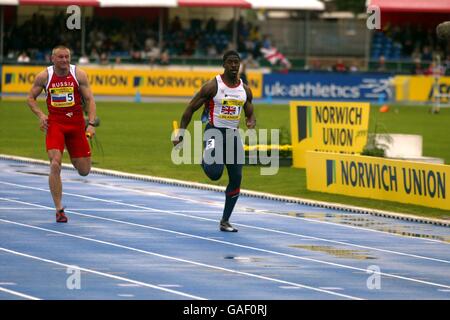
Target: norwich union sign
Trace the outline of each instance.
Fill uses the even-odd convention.
[[[370,109],[369,103],[363,102],[345,102],[323,101],[291,101],[290,106],[291,128],[291,136],[293,152],[293,167],[305,168],[306,164],[305,155],[306,150],[345,153],[354,154],[362,151],[366,143]]]
[[[363,197],[400,202],[450,210],[450,201],[448,191],[450,192],[450,166],[446,165],[425,163],[363,156],[316,152],[307,152],[306,159],[307,186],[307,190],[341,194],[352,196]]]

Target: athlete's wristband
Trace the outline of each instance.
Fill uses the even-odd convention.
[[[88,127],[89,125],[95,127],[95,123],[88,122]]]

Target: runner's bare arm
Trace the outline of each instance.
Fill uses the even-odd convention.
[[[44,70],[37,75],[30,91],[27,99],[27,103],[32,112],[39,118],[41,130],[45,131],[48,127],[47,121],[48,117],[39,107],[36,99],[39,96],[46,85],[48,76],[47,71],[48,70]]]
[[[200,90],[193,98],[185,110],[182,116],[180,123],[180,129],[186,129],[190,122],[194,113],[203,105],[209,100],[214,97],[217,91],[217,83],[215,79],[213,79],[205,84]],[[181,142],[180,136],[182,135],[182,131],[178,131],[179,133],[172,142],[176,145]]]
[[[80,92],[83,98],[84,99],[88,109],[88,116],[89,122],[94,122],[96,117],[96,106],[93,94],[91,89],[89,83],[87,75],[85,71],[78,68],[77,69],[76,74],[79,84],[79,86]]]
[[[213,79],[205,84],[197,94],[193,98],[190,102],[182,116],[180,124],[180,129],[186,129],[190,122],[193,114],[196,111],[202,106],[210,99],[213,98],[217,90],[217,83],[215,79]]]
[[[82,96],[87,106],[88,114],[88,119],[89,123],[95,123],[96,115],[96,106],[93,94],[91,89],[89,83],[87,75],[85,71],[78,68],[76,70],[76,74],[79,84],[79,89]],[[95,133],[95,129],[93,125],[88,125],[85,131],[92,135],[96,134]]]
[[[244,110],[246,118],[246,124],[249,129],[251,129],[255,128],[256,124],[256,118],[254,114],[254,107],[252,103],[253,96],[251,90],[248,86],[244,84],[244,88],[247,94],[247,100],[244,106]]]

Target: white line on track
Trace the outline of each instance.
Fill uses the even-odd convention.
[[[216,239],[209,238],[186,233],[150,226],[134,223],[108,218],[101,217],[80,213],[70,210],[66,210],[66,212],[77,215],[112,222],[138,227],[160,231],[208,241],[252,250],[286,257],[329,265],[342,268],[360,271],[367,273],[367,269],[360,268],[316,259],[310,258],[269,250],[259,248]],[[376,271],[372,273],[388,277],[434,286],[450,289],[450,286],[441,284],[402,276]],[[11,201],[38,207],[46,207],[41,205],[20,201],[12,200]],[[0,198],[0,200],[9,200],[6,198]],[[49,206],[45,208],[52,209]]]
[[[101,276],[134,284],[146,287],[163,291],[182,296],[186,298],[201,300],[206,300],[203,298],[198,296],[187,294],[183,292],[178,291],[165,288],[147,283],[126,278],[89,269],[77,266],[78,270],[94,274]],[[52,260],[47,259],[27,254],[5,248],[0,247],[0,250],[8,253],[20,256],[53,264],[60,266],[66,267],[73,267],[73,265],[66,264]]]
[[[362,300],[364,299],[353,296],[341,294],[301,284],[268,277],[250,273],[212,265],[166,255],[160,254],[153,252],[139,249],[114,243],[90,238],[73,234],[53,230],[16,222],[3,219],[0,219],[0,222],[16,225],[33,229],[59,234],[70,237],[107,245],[140,253],[161,258],[207,268],[236,274],[274,282],[284,284],[295,286],[340,297],[355,300]],[[89,269],[79,268],[79,270],[97,272]],[[11,251],[1,247],[0,250]],[[166,288],[160,288],[169,291],[174,291]],[[50,260],[40,259],[43,261],[51,262]],[[126,280],[120,277],[116,277],[124,281]],[[56,263],[65,266],[70,266],[60,263]]]
[[[347,228],[366,231],[371,232],[384,234],[392,236],[405,238],[405,236],[394,233],[390,233],[385,231],[378,230],[344,224],[336,223],[328,221],[324,221],[313,219],[286,215],[282,215],[274,213],[264,213],[267,214],[289,219],[293,219],[305,221],[312,223],[324,224]],[[117,204],[124,205],[137,208],[144,208],[148,210],[159,212],[164,212],[169,214],[178,215],[182,215],[184,214],[179,214],[172,211],[161,210],[142,206],[127,204],[120,201],[116,201],[97,198],[76,194],[64,192],[64,195],[68,195],[72,196],[85,198],[99,201]],[[133,189],[128,188],[97,184],[97,186],[105,188],[138,193],[146,195],[147,193],[144,191]],[[24,185],[0,181],[0,184],[4,184],[29,189],[42,191],[47,192],[51,192],[47,189],[32,187]],[[410,239],[444,244],[448,245],[449,243],[444,241],[433,239],[422,238],[414,237],[407,237]],[[185,215],[184,216],[193,218],[202,219],[201,217]],[[213,205],[211,203],[201,202],[201,204],[205,205]],[[179,200],[185,200],[187,199],[179,197]],[[220,205],[223,207],[223,204]]]
[[[395,251],[386,249],[382,249],[368,246],[359,245],[348,242],[333,240],[326,239],[317,237],[309,236],[267,228],[247,225],[239,223],[235,223],[236,227],[237,226],[245,227],[263,231],[298,237],[301,238],[326,242],[348,246],[357,247],[363,249],[378,251],[393,254],[426,260],[443,263],[450,264],[450,261],[446,260],[417,255]],[[216,222],[215,220],[208,218],[201,217],[182,214],[170,211],[155,209],[154,208],[142,207],[147,209],[139,209],[143,212],[161,212],[190,218],[194,218],[206,221],[212,221]],[[2,200],[25,204],[33,206],[40,209],[49,209],[53,210],[53,208],[45,206],[41,206],[36,204],[5,198],[0,198]],[[122,202],[116,203],[113,201],[116,205],[117,204],[136,207],[136,205],[127,204]],[[66,212],[71,212],[78,214],[78,210],[74,211],[66,210]],[[94,218],[100,218],[100,217],[88,215],[84,215]],[[181,233],[180,234],[184,235],[193,236],[189,234]],[[119,220],[115,222],[128,223]],[[98,201],[104,201],[106,200],[100,199]],[[84,214],[79,213],[80,216]],[[112,202],[109,199],[108,202]],[[135,224],[141,226],[141,225]]]
[[[88,211],[103,212],[147,212],[151,210],[147,209],[118,209],[110,208],[112,209],[107,209],[103,208],[78,208],[77,211],[85,211],[90,212]],[[0,207],[0,210],[43,210],[47,211],[49,209],[45,208],[40,208],[18,207]],[[219,211],[215,212],[211,210],[203,210],[205,211],[197,210],[177,210],[174,212],[185,213],[221,213],[219,214],[223,213]]]
[[[31,300],[40,300],[42,299],[33,296],[21,293],[13,290],[7,289],[3,287],[0,287],[0,291],[2,291],[10,294],[13,295],[26,299]]]
[[[93,182],[89,182],[90,185],[115,189],[120,189],[128,191],[133,191],[137,193],[144,194],[150,196],[154,196],[175,199],[184,201],[201,205],[205,205],[206,204],[210,206],[222,207],[222,201],[212,200],[212,199],[207,201],[203,200],[199,200],[184,196],[169,194],[171,195],[161,192],[141,190],[134,188],[130,188],[122,187],[106,184],[97,183]]]
[[[46,210],[48,209],[40,208],[31,208],[27,207],[29,208],[23,207],[0,207],[0,210],[34,210],[32,209],[37,210]]]
[[[107,209],[103,208],[81,208],[76,210],[79,211],[87,211],[106,212],[147,212],[150,210],[146,209]],[[48,211],[48,208],[39,208],[19,207],[0,207],[0,210],[43,210]],[[198,211],[194,211],[192,212],[196,212]]]
[[[307,239],[355,247],[363,249],[372,250],[387,253],[411,257],[414,258],[450,264],[450,261],[442,259],[433,258],[420,255],[411,254],[392,250],[373,247],[355,244],[350,242],[333,240],[311,236],[288,232],[267,228],[248,225],[239,223],[235,223],[235,225],[263,231],[275,233]],[[212,221],[217,222],[213,219],[180,213],[172,211],[157,209],[146,206],[135,205],[117,201],[98,198],[76,194],[70,193],[65,193],[63,194],[103,202],[145,210],[164,213],[207,221]],[[50,191],[46,189],[14,184],[11,185],[45,192],[49,193]],[[447,244],[446,242],[438,241],[433,241],[440,243]],[[411,239],[423,239],[421,238],[408,238]],[[13,200],[20,204],[20,201]],[[25,205],[30,203],[24,202]],[[6,183],[1,181],[0,181],[0,183]]]
[[[325,224],[348,228],[367,231],[397,236],[397,237],[405,237],[401,235],[380,230],[366,228],[357,226],[353,226],[329,221],[323,221],[302,217],[286,215],[281,215],[276,213],[268,212],[264,212],[264,214],[279,216],[285,218],[290,219],[294,219],[306,221],[314,223]],[[92,183],[99,187],[104,188],[137,193],[147,195],[147,191],[130,188],[114,186],[109,185],[105,184]],[[198,203],[202,205],[206,205],[223,207],[223,203],[221,201],[220,203],[213,200],[207,202],[198,200],[191,200],[184,197],[176,196],[171,197],[179,200]],[[423,238],[410,237],[414,239],[418,239],[431,242],[435,242],[448,244],[449,243],[440,240]],[[156,192],[152,192],[153,195],[157,194]],[[236,209],[239,209],[239,205],[237,205]],[[321,208],[314,208],[317,209],[323,209]],[[251,213],[250,211],[245,213]],[[162,196],[165,194],[161,194]]]

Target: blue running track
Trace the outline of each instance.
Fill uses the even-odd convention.
[[[74,170],[63,169],[63,200],[69,220],[68,224],[57,224],[47,180],[48,166],[0,159],[0,299],[148,299],[152,300],[203,299],[219,300],[382,299],[450,299],[450,227],[419,223],[251,197],[241,196],[230,221],[239,229],[238,233],[219,232],[218,223],[221,216],[224,197],[223,193],[99,174],[79,177]]]

